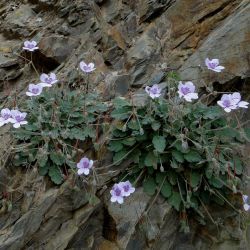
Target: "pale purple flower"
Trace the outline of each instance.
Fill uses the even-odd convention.
[[[83,175],[81,174],[88,175],[89,175],[90,169],[92,168],[93,164],[93,160],[89,160],[87,157],[83,157],[77,165],[78,171],[77,170],[78,175]]]
[[[50,73],[49,75],[44,73],[42,75],[41,73],[40,79],[41,83],[39,83],[40,86],[45,87],[50,87],[54,84],[58,82],[57,78],[55,74],[56,73]]]
[[[145,90],[147,93],[152,99],[160,97],[161,93],[161,88],[156,84],[155,84],[151,87],[147,86],[146,85]]]
[[[17,110],[11,110],[11,114],[12,118],[10,118],[10,122],[13,123],[13,126],[14,128],[18,128],[22,125],[24,125],[28,123],[25,119],[27,114],[26,112],[21,112]]]
[[[121,182],[119,183],[120,185],[123,189],[123,196],[127,197],[132,193],[136,190],[135,189],[130,182],[131,181],[127,181],[125,182]]]
[[[87,64],[83,61],[81,61],[80,64],[80,68],[83,72],[88,73],[89,73],[95,70],[96,69],[94,63],[91,63]]]
[[[40,48],[37,46],[37,42],[35,41],[26,41],[25,40],[23,49],[26,50],[33,52],[34,51]]]
[[[240,93],[236,92],[232,93],[234,94],[223,94],[220,101],[217,101],[217,104],[223,108],[226,112],[231,112],[231,110],[234,110],[238,108],[248,108],[248,106],[246,106],[250,103],[243,101],[241,101],[241,97]]]
[[[10,122],[11,120],[12,114],[11,116],[11,111],[7,108],[1,110],[0,123],[0,127]]]
[[[124,190],[120,183],[116,184],[115,184],[110,192],[111,196],[111,202],[119,202],[117,203],[122,204],[124,201]]]
[[[41,94],[42,92],[43,87],[39,84],[35,85],[36,84],[29,84],[28,91],[26,93],[27,96],[37,96]]]
[[[248,108],[249,103],[245,101],[241,101],[241,96],[239,92],[235,92],[232,94],[232,98],[235,103],[237,106],[237,107],[242,108]]]
[[[243,207],[245,211],[250,211],[250,205],[248,204],[249,200],[249,197],[246,195],[242,195],[243,203],[244,203]]]
[[[182,97],[188,102],[192,102],[192,99],[198,99],[198,95],[199,94],[195,93],[195,88],[194,84],[190,81],[189,81],[184,84],[181,82],[179,82],[178,89],[178,93],[180,98],[182,98]]]
[[[208,69],[212,70],[216,72],[220,72],[224,69],[226,68],[224,67],[219,65],[219,61],[220,60],[216,59],[209,60],[209,58],[206,58],[205,63]]]
[[[234,101],[231,94],[223,94],[220,101],[217,101],[217,104],[223,108],[227,113],[231,112],[231,110],[237,109],[236,101]]]

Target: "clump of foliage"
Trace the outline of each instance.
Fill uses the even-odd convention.
[[[111,114],[115,121],[109,148],[114,153],[113,162],[118,165],[124,160],[131,159],[133,167],[129,173],[131,180],[136,180],[140,175],[144,190],[148,195],[156,195],[160,193],[178,211],[184,212],[192,210],[196,212],[200,221],[204,224],[204,209],[206,205],[215,202],[221,205],[228,202],[230,195],[237,193],[242,189],[243,169],[244,164],[240,155],[239,146],[249,139],[246,134],[247,130],[243,130],[235,117],[236,113],[227,115],[219,106],[209,106],[201,101],[194,103],[185,102],[176,96],[177,90],[177,84],[170,84],[165,98],[150,99],[147,104],[141,107],[135,107],[131,101],[121,98],[114,99],[114,109]]]
[[[14,131],[14,136],[18,141],[16,149],[16,154],[14,158],[14,164],[18,166],[24,166],[37,164],[40,175],[49,175],[52,181],[56,184],[62,183],[65,172],[69,168],[76,169],[76,163],[79,159],[85,148],[92,146],[96,139],[98,133],[96,124],[101,114],[107,110],[107,106],[97,101],[97,95],[93,94],[82,95],[80,91],[72,91],[65,89],[61,89],[56,87],[48,89],[38,96],[25,101],[23,109],[28,113],[29,123]]]
[[[52,73],[48,75],[43,73],[40,77],[41,83],[30,85],[25,95],[29,96],[22,107],[23,113],[16,109],[10,110],[6,108],[1,110],[0,127],[11,122],[15,129],[13,133],[17,141],[15,151],[14,164],[18,166],[37,165],[41,175],[49,175],[54,184],[61,184],[69,168],[81,175],[88,175],[93,166],[94,160],[81,156],[89,149],[99,150],[98,135],[104,132],[108,134],[102,145],[108,145],[109,151],[113,153],[113,165],[118,165],[125,160],[130,159],[130,166],[123,175],[129,176],[131,181],[124,182],[123,178],[111,189],[111,202],[123,203],[124,199],[136,190],[131,183],[141,183],[146,193],[150,195],[162,195],[178,211],[185,213],[190,210],[195,211],[201,223],[205,223],[204,211],[207,212],[206,205],[215,202],[221,205],[226,203],[233,207],[229,200],[232,194],[242,193],[244,164],[239,148],[243,144],[250,139],[249,130],[242,128],[237,117],[238,108],[248,108],[249,103],[241,100],[241,95],[237,92],[222,95],[216,106],[207,105],[207,97],[199,98],[195,90],[195,85],[190,81],[185,83],[179,82],[174,72],[169,74],[167,89],[164,94],[158,84],[146,86],[145,91],[149,96],[146,105],[137,106],[133,104],[133,99],[117,98],[111,102],[112,112],[109,105],[100,101],[98,95],[89,93],[88,85],[89,79],[88,75],[96,69],[94,63],[86,64],[83,60],[79,65],[81,70],[87,77],[84,93],[79,90],[72,90],[58,87],[56,75]],[[219,65],[219,59],[208,59],[204,60],[208,69],[218,73],[224,70],[224,66]],[[36,41],[26,41],[23,49],[31,52],[38,49]],[[113,122],[108,127],[103,123],[103,117],[108,117]],[[248,197],[244,196],[244,210],[249,210]],[[217,95],[213,92],[209,94]]]

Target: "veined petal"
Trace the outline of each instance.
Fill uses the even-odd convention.
[[[41,82],[46,82],[46,80],[48,77],[48,75],[44,73],[42,73],[40,77]]]
[[[19,128],[21,124],[19,123],[14,123],[13,126],[15,128]]]
[[[117,197],[115,196],[111,196],[111,202],[116,202],[117,201]]]
[[[40,85],[42,87],[52,87],[52,85],[44,82],[39,83],[37,84]]]
[[[217,59],[214,59],[210,60],[210,63],[214,63],[215,65],[219,65],[219,60]]]
[[[26,92],[26,95],[29,96],[34,96],[34,94],[30,92]]]
[[[228,113],[231,112],[231,108],[226,107],[226,108],[223,109]]]
[[[27,124],[29,122],[25,121],[21,121],[20,124],[23,125]]]
[[[217,101],[217,104],[223,108],[224,108],[223,101]]]
[[[238,107],[244,108],[248,108],[249,103],[244,101],[241,101],[238,103]]]
[[[82,175],[84,173],[84,169],[83,168],[79,168],[77,172],[79,174],[77,175]]]
[[[210,62],[209,58],[206,58],[205,61],[206,66],[209,68],[210,68],[209,64]]]
[[[249,211],[250,209],[250,205],[249,205],[245,203],[243,206],[243,207],[245,211]]]
[[[83,172],[85,175],[89,175],[90,171],[89,168],[83,168]]]
[[[242,195],[243,202],[246,203],[247,203],[249,198],[248,195]]]
[[[190,93],[186,95],[191,99],[198,99],[198,94],[196,93]]]
[[[124,200],[124,198],[120,196],[118,198],[117,196],[117,201],[119,204],[123,204]]]

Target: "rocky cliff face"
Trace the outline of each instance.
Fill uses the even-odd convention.
[[[24,41],[32,38],[38,42],[40,50],[34,54],[33,61],[38,72],[56,71],[63,85],[80,86],[83,82],[78,78],[77,68],[80,60],[95,61],[98,70],[91,75],[92,89],[108,99],[118,95],[126,96],[134,92],[137,102],[143,101],[142,87],[156,83],[163,83],[166,71],[174,69],[179,71],[183,80],[193,80],[201,89],[206,88],[243,90],[247,98],[249,94],[250,30],[250,5],[248,0],[88,0],[50,0],[2,1],[0,3],[0,97],[3,104],[14,100],[7,97],[20,92],[31,82],[37,81],[37,74],[26,62],[21,48]],[[6,129],[1,128],[0,133],[1,140],[0,151],[1,160],[0,171],[0,250],[39,249],[154,249],[247,249],[247,243],[237,221],[231,211],[217,211],[214,216],[219,223],[221,217],[227,216],[227,223],[217,231],[215,224],[204,227],[194,226],[190,234],[178,234],[178,217],[164,200],[158,198],[155,203],[139,188],[124,206],[110,204],[108,182],[119,173],[113,169],[107,170],[100,179],[100,183],[82,183],[70,176],[61,187],[52,186],[49,181],[38,175],[36,169],[13,169],[8,166],[9,148],[15,146],[6,134]],[[205,57],[219,58],[226,71],[217,75],[203,70]]]

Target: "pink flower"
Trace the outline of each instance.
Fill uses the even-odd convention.
[[[208,69],[212,70],[216,72],[221,72],[225,67],[219,65],[219,61],[220,60],[216,59],[209,60],[209,58],[206,58],[205,63]]]
[[[180,98],[182,98],[182,97],[188,102],[192,102],[192,99],[198,99],[198,95],[199,94],[195,93],[195,88],[194,84],[190,81],[189,81],[184,84],[181,83],[183,82],[179,82],[178,89],[178,93]]]
[[[89,73],[95,70],[96,69],[94,63],[91,63],[87,64],[83,61],[80,62],[80,67],[83,72],[88,73]]]
[[[241,96],[239,92],[235,92],[232,94],[232,98],[235,103],[237,106],[237,107],[242,108],[248,108],[248,104],[250,103],[243,101],[241,101]]]
[[[10,122],[13,123],[13,126],[14,128],[18,128],[22,125],[24,125],[28,123],[25,119],[27,114],[26,112],[21,112],[17,110],[11,110],[11,114],[12,118],[10,118]]]
[[[130,196],[131,193],[135,192],[135,189],[130,182],[131,181],[127,181],[125,182],[121,182],[119,183],[120,185],[123,189],[123,196],[127,197]]]
[[[23,49],[26,50],[33,52],[34,51],[40,48],[37,46],[37,42],[35,41],[26,41],[25,40]]]
[[[160,97],[161,93],[161,88],[156,84],[155,84],[151,87],[147,86],[146,85],[145,90],[149,95],[152,99]]]
[[[245,211],[249,211],[250,209],[250,205],[248,204],[249,200],[249,197],[246,195],[242,195],[243,203],[244,203],[243,207]]]
[[[58,82],[57,78],[55,74],[56,73],[50,73],[49,75],[44,73],[42,75],[41,73],[40,79],[41,83],[39,83],[40,86],[45,87],[52,87],[52,85]]]
[[[90,160],[86,157],[85,157],[81,159],[79,163],[77,163],[78,172],[77,170],[78,175],[83,175],[81,174],[88,175],[89,175],[90,169],[92,168],[93,164],[93,160]]]
[[[231,110],[234,110],[240,108],[248,108],[248,106],[246,106],[250,103],[243,101],[241,101],[241,97],[240,93],[236,92],[232,93],[234,94],[223,94],[221,100],[216,102],[218,103],[217,104],[223,108],[226,112],[231,112]]]
[[[117,203],[122,204],[124,201],[124,190],[120,183],[116,184],[115,184],[110,192],[111,196],[111,202],[119,202]]]
[[[41,94],[42,92],[43,87],[41,85],[37,84],[38,85],[33,84],[29,84],[28,91],[26,93],[27,96],[37,96]]]
[[[7,108],[3,109],[1,111],[0,123],[0,127],[10,122],[11,120],[12,114],[11,116],[11,111]]]

